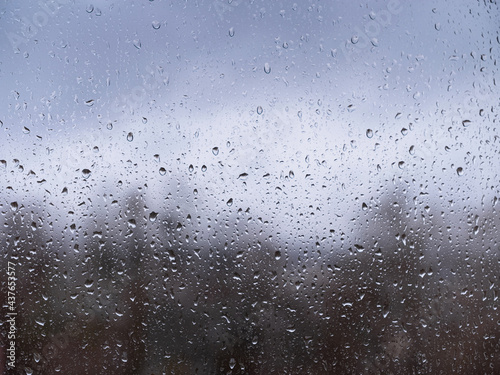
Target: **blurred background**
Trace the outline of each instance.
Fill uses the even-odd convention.
[[[236,0],[178,1],[147,0],[78,2],[73,0],[5,1],[0,1],[0,244],[2,271],[9,262],[16,262],[16,368],[7,370],[7,317],[0,324],[0,365],[10,374],[500,374],[500,249],[498,203],[500,195],[500,148],[498,71],[500,10],[496,1],[283,1]],[[3,317],[8,312],[6,271],[0,276]]]

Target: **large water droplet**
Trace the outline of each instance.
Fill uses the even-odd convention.
[[[219,148],[217,147],[213,147],[212,151],[213,155],[217,156],[219,153]]]
[[[371,129],[367,129],[366,131],[366,135],[368,138],[372,138],[373,136],[373,130]]]
[[[166,169],[163,167],[162,166],[159,170],[160,175],[164,176],[166,173]]]
[[[232,206],[233,202],[233,200],[231,197],[226,203],[228,207],[229,205],[229,207]]]
[[[149,221],[151,222],[155,222],[157,218],[158,214],[157,212],[151,212],[149,216]]]
[[[86,179],[89,177],[90,177],[91,173],[92,172],[88,169],[83,169],[82,172],[83,178]]]
[[[130,131],[127,135],[127,141],[132,142],[134,138],[132,131],[131,133]]]
[[[462,167],[458,167],[456,171],[457,171],[457,174],[458,176],[462,176],[464,172],[463,173],[463,169]]]

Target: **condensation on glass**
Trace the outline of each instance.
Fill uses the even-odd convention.
[[[16,342],[14,374],[496,374],[500,372],[500,248],[498,233],[500,142],[498,120],[499,9],[494,1],[440,1],[413,3],[398,0],[341,2],[232,0],[115,2],[103,0],[82,3],[64,0],[22,1],[0,3],[0,192],[2,270],[16,264]],[[10,325],[4,316],[1,326],[0,363],[7,366]],[[3,311],[9,311],[7,272],[0,276]]]

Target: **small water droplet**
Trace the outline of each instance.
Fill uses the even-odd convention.
[[[462,176],[464,172],[463,173],[463,169],[462,167],[458,167],[456,171],[457,171],[457,174],[458,176]]]
[[[367,129],[366,131],[366,135],[368,138],[372,138],[373,136],[373,130],[371,129]]]
[[[359,37],[356,35],[355,35],[351,37],[351,43],[353,44],[357,44],[359,40]]]
[[[231,358],[229,362],[229,366],[231,370],[235,368],[234,367],[236,366],[236,360],[233,358]]]
[[[202,172],[206,172],[207,170],[207,166],[206,165],[202,165],[201,170]]]
[[[132,142],[134,138],[132,131],[131,133],[130,131],[127,135],[127,141]]]
[[[91,288],[94,282],[92,281],[94,280],[86,280],[85,283],[85,287],[87,288]]]
[[[142,45],[140,40],[138,39],[134,39],[133,41],[133,45],[138,49],[140,49]]]
[[[271,72],[271,68],[269,64],[269,63],[266,62],[264,65],[264,71],[267,75],[268,74]]]
[[[278,260],[281,258],[281,251],[276,251],[275,254],[275,259]]]
[[[149,221],[151,222],[155,222],[157,218],[158,214],[157,212],[151,212],[149,216]]]
[[[401,161],[398,163],[398,167],[401,169],[405,168],[404,167],[405,163],[404,161]]]
[[[153,22],[152,20],[152,25],[153,29],[157,30],[161,27],[161,23],[159,21],[155,20]]]
[[[229,207],[232,206],[233,202],[233,200],[231,197],[226,203],[228,207],[229,205]]]
[[[162,166],[159,170],[160,175],[164,176],[166,173],[166,169],[163,167]]]
[[[435,25],[435,29],[438,31],[442,30],[441,29],[441,24],[440,23],[436,23]]]
[[[12,211],[15,211],[13,212],[17,211],[18,207],[18,203],[16,202],[11,202],[10,206],[11,206]]]
[[[263,108],[260,106],[258,106],[257,109],[257,114],[261,115],[263,112]]]
[[[82,172],[83,178],[86,179],[89,177],[90,177],[91,173],[92,172],[88,169],[83,169]]]
[[[464,127],[468,127],[471,123],[471,121],[469,120],[464,120],[463,119],[462,124]]]
[[[287,42],[283,42],[283,47],[284,49],[288,49],[289,46]]]
[[[191,165],[189,165],[188,170],[191,174],[194,170],[194,167],[191,163]]]
[[[145,124],[149,121],[148,120],[146,117],[142,117],[142,123]]]
[[[404,137],[405,136],[408,134],[408,129],[404,128],[401,129],[401,133]]]
[[[415,147],[413,144],[409,149],[409,153],[412,155],[416,154],[415,153]]]
[[[91,4],[89,4],[86,8],[87,13],[92,13],[94,9],[94,6]]]
[[[94,99],[90,99],[90,100],[85,101],[85,104],[90,107],[94,105]]]
[[[113,129],[113,125],[110,121],[109,123],[107,123],[106,127],[108,130],[112,130]]]
[[[30,133],[30,129],[26,127],[23,127],[23,133],[25,134],[29,134]]]
[[[217,156],[219,153],[219,148],[217,147],[213,147],[212,151],[213,155]]]
[[[294,172],[290,170],[289,173],[289,178],[292,179],[294,178]]]
[[[232,37],[234,36],[234,29],[232,26],[229,30],[229,36]]]

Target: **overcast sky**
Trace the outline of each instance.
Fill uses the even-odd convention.
[[[447,2],[351,1],[149,1],[35,2],[27,1],[0,1],[0,151],[3,204],[16,200],[49,200],[58,211],[105,192],[121,195],[147,183],[149,204],[162,204],[166,190],[175,196],[173,206],[192,203],[214,213],[249,208],[272,221],[272,225],[294,237],[297,230],[308,236],[331,226],[353,226],[365,201],[369,207],[404,186],[408,190],[407,203],[415,196],[423,202],[412,202],[421,209],[429,204],[438,213],[451,211],[450,201],[458,201],[480,212],[498,196],[498,89],[492,78],[498,73],[500,11],[494,4],[472,1]],[[299,214],[321,207],[306,224]]]

